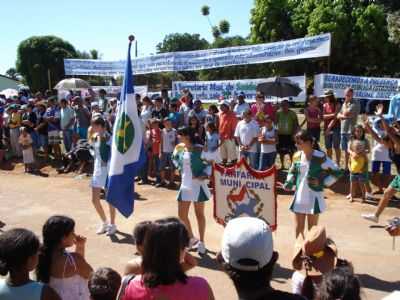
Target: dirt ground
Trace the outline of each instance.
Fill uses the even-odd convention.
[[[157,189],[152,186],[135,186],[141,198],[136,201],[134,215],[128,219],[118,216],[117,221],[119,232],[116,237],[99,236],[94,233],[99,222],[90,201],[89,177],[77,180],[71,175],[57,175],[52,168],[43,169],[43,173],[48,173],[49,177],[25,175],[21,165],[17,165],[13,170],[0,170],[0,220],[6,224],[2,230],[14,227],[24,227],[40,234],[42,225],[49,216],[55,214],[66,214],[76,219],[78,233],[87,237],[87,259],[93,267],[108,266],[122,272],[124,265],[135,251],[130,233],[137,222],[177,215],[176,191],[164,189]],[[376,203],[350,203],[345,199],[343,187],[349,184],[344,180],[335,186],[343,193],[326,192],[328,209],[321,217],[320,224],[326,225],[328,234],[337,243],[340,257],[352,261],[363,286],[364,299],[372,300],[381,299],[391,291],[400,289],[399,273],[400,267],[400,242],[398,242],[395,250],[391,249],[393,241],[383,229],[384,222],[391,217],[400,215],[399,207],[400,203],[394,203],[391,208],[386,209],[379,225],[372,225],[360,217],[361,213],[374,211]],[[219,250],[223,228],[214,221],[212,215],[212,201],[206,204],[206,214],[208,221],[206,235],[206,243],[209,253],[199,261],[199,266],[189,273],[206,277],[218,299],[236,299],[234,288],[227,276],[220,271],[214,259],[215,253]],[[278,195],[278,228],[274,235],[274,245],[280,256],[275,271],[273,282],[275,288],[290,291],[291,258],[294,241],[293,214],[288,210],[292,195]],[[191,217],[195,225],[193,211]]]

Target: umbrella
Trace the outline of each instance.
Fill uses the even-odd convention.
[[[300,94],[302,90],[297,84],[290,80],[286,78],[278,77],[271,77],[262,82],[257,85],[257,91],[263,92],[266,96],[273,96],[281,98],[288,97],[294,97]]]
[[[8,88],[9,89],[5,89],[0,92],[0,94],[4,95],[6,98],[10,98],[14,96],[18,96],[18,91],[14,89]]]
[[[90,84],[83,80],[78,78],[69,78],[67,79],[61,80],[61,81],[57,83],[57,84],[54,88],[58,90],[76,90],[89,89],[91,88]]]

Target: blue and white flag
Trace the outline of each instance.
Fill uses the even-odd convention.
[[[118,104],[117,114],[113,130],[111,153],[110,166],[107,183],[107,201],[118,210],[124,217],[128,217],[133,213],[134,199],[134,178],[142,166],[146,159],[143,144],[143,127],[140,119],[139,119],[133,85],[133,79],[131,61],[130,55],[131,43],[129,43],[128,54],[120,100]]]

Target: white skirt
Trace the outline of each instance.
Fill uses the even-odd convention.
[[[105,165],[104,167],[101,167],[101,168],[94,171],[93,176],[91,182],[91,187],[96,188],[105,188],[108,174],[108,169]]]

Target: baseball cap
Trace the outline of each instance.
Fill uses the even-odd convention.
[[[225,262],[238,270],[247,271],[256,271],[262,268],[269,263],[273,255],[273,244],[272,233],[268,225],[263,220],[252,217],[241,217],[230,220],[225,228],[222,240],[221,254]],[[255,262],[254,264],[245,264],[242,260],[251,260]]]

